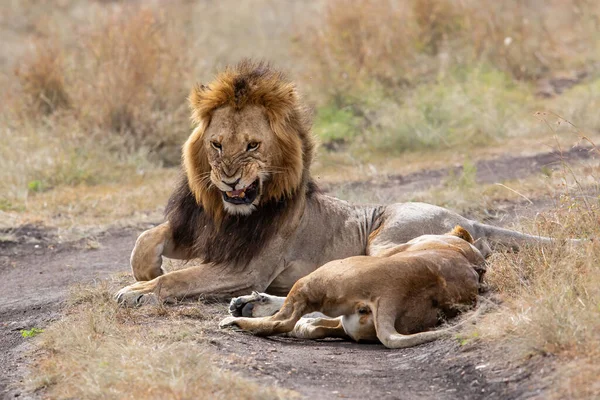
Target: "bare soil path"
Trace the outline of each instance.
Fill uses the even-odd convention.
[[[540,153],[529,156],[507,156],[495,159],[475,162],[476,176],[476,181],[481,184],[485,184],[516,179],[521,179],[540,172],[544,169],[551,169],[559,167],[563,163],[570,163],[583,160],[598,159],[598,153],[586,147],[572,147],[571,149],[561,152],[556,151]],[[388,175],[380,179],[372,181],[360,181],[336,185],[351,189],[359,189],[378,190],[384,198],[391,198],[395,195],[430,189],[441,184],[452,174],[459,176],[462,172],[463,166],[453,168],[445,168],[420,171],[405,175]]]
[[[22,380],[26,364],[24,353],[29,349],[29,342],[21,335],[21,330],[36,328],[41,329],[60,316],[61,304],[66,297],[70,286],[79,283],[90,283],[95,280],[105,278],[112,273],[128,270],[128,255],[139,232],[130,230],[111,232],[106,232],[99,240],[102,246],[97,250],[87,249],[84,242],[57,244],[51,231],[45,230],[30,226],[20,228],[17,237],[19,243],[0,244],[0,397],[5,398],[19,397],[20,391],[9,386]]]
[[[512,365],[503,359],[500,350],[493,353],[471,346],[462,346],[455,340],[439,341],[407,350],[389,350],[380,345],[366,345],[334,340],[311,342],[285,338],[264,339],[237,333],[214,330],[214,351],[223,355],[223,361],[234,354],[238,361],[231,365],[224,362],[223,367],[231,368],[265,383],[276,383],[314,399],[346,398],[359,399],[504,399],[532,397],[544,390],[545,377],[552,372],[551,359],[538,357],[520,365]],[[10,233],[18,239],[10,243],[0,242],[0,398],[31,396],[18,387],[27,366],[24,355],[30,344],[21,334],[21,329],[42,328],[60,316],[61,307],[71,285],[102,279],[112,273],[129,271],[128,261],[138,230],[109,231],[97,238],[101,246],[97,249],[88,249],[83,242],[59,244],[51,230],[26,225]],[[576,148],[564,154],[546,153],[530,157],[500,159],[477,163],[478,180],[489,182],[525,177],[563,159],[572,161],[594,157],[588,150]],[[449,170],[424,171],[406,176],[389,177],[386,182],[352,183],[390,191],[390,195],[440,184],[449,172]],[[547,205],[543,199],[532,207],[542,208]]]

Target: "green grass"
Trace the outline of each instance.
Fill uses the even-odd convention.
[[[597,112],[600,107],[600,76],[596,75],[587,81],[573,87],[563,93],[551,102],[548,108],[578,127],[575,128],[564,121],[561,122],[562,126],[556,124],[560,122],[555,118],[548,122],[554,123],[553,130],[558,132],[569,131],[579,131],[584,134],[600,131],[600,113]]]
[[[508,74],[488,66],[478,66],[469,68],[456,68],[446,74],[442,74],[434,81],[408,88],[389,90],[375,84],[354,87],[350,92],[339,93],[328,103],[317,110],[314,131],[324,144],[326,149],[330,149],[329,143],[346,143],[352,154],[360,159],[370,159],[377,156],[399,155],[406,152],[431,151],[456,148],[490,146],[505,138],[527,135],[541,126],[531,115],[535,112],[538,101],[534,98],[531,86],[514,80]]]
[[[328,105],[318,109],[314,124],[314,132],[321,141],[325,144],[332,142],[337,142],[342,141],[347,142],[353,139],[359,132],[360,119],[352,111],[349,107],[344,107],[340,108],[334,105]]]
[[[528,112],[532,98],[528,87],[517,84],[501,71],[485,68],[477,68],[469,70],[457,70],[450,75],[435,82],[418,86],[405,97],[401,102],[390,105],[380,113],[378,122],[367,138],[371,151],[396,154],[408,151],[431,149],[489,145],[505,137],[526,134],[535,121],[528,117]]]
[[[44,332],[44,330],[43,329],[35,328],[35,327],[28,330],[21,330],[20,332],[23,338],[29,338],[34,337],[39,334]]]

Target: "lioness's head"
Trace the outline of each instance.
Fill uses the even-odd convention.
[[[270,68],[267,64],[244,61],[219,74],[210,85],[196,85],[189,98],[192,111],[192,118],[197,126],[183,147],[183,161],[190,188],[199,204],[218,219],[225,213],[241,215],[249,215],[267,201],[284,199],[302,195],[300,188],[306,184],[314,146],[304,108],[300,105],[295,86],[280,73]]]

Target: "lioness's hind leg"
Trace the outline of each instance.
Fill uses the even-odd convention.
[[[349,338],[344,329],[342,322],[342,317],[336,318],[301,318],[296,324],[292,332],[291,332],[286,336],[302,339],[309,339],[340,338],[347,339]]]
[[[219,328],[238,328],[256,335],[263,336],[268,336],[291,332],[294,328],[296,323],[302,316],[302,312],[290,305],[287,309],[283,309],[272,316],[255,318],[237,317],[228,317],[222,320],[219,324]]]
[[[264,317],[273,315],[279,311],[285,302],[285,297],[274,296],[263,293],[259,293],[255,291],[252,294],[233,298],[230,302],[229,311],[230,314],[235,317]]]
[[[304,293],[302,280],[300,280],[293,287],[280,310],[272,316],[256,318],[234,317],[227,317],[218,325],[222,328],[231,327],[237,327],[245,331],[248,331],[256,335],[267,336],[281,334],[291,332],[294,328],[298,320],[304,315],[317,310],[314,306],[309,304]]]

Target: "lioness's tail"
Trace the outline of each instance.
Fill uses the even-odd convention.
[[[374,321],[377,337],[386,347],[395,349],[411,347],[451,336],[456,329],[474,321],[488,308],[484,303],[478,307],[472,314],[458,323],[447,328],[404,335],[397,332],[394,325],[395,321],[395,315],[390,307],[383,306],[376,310],[374,317]]]

